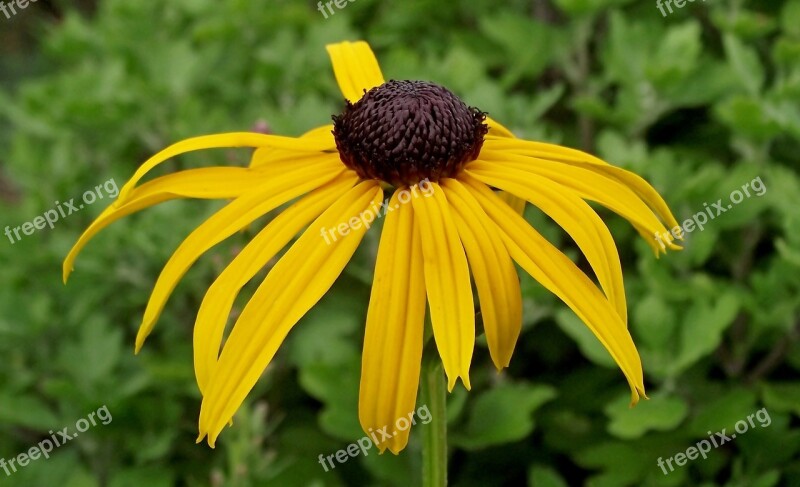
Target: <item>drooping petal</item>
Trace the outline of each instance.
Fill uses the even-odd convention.
[[[321,156],[317,162],[302,166],[275,176],[253,188],[221,209],[193,231],[180,245],[163,268],[151,293],[136,340],[136,351],[138,352],[155,324],[168,298],[179,281],[194,262],[207,250],[273,209],[332,180],[345,170],[334,156]]]
[[[569,191],[564,191],[547,178],[498,163],[474,161],[467,171],[481,181],[489,185],[509,192],[527,200],[544,212],[568,233],[584,254],[595,273],[605,294],[615,307],[622,320],[627,324],[627,308],[620,260],[614,240],[606,226],[597,214],[588,204],[575,194]]]
[[[254,277],[293,237],[356,184],[358,178],[352,171],[348,171],[332,181],[305,196],[277,216],[249,242],[217,278],[208,290],[199,309],[194,328],[194,360],[196,377],[200,391],[204,393],[216,365],[227,320],[235,300],[242,287]],[[329,239],[329,236],[319,236],[323,239]]]
[[[384,79],[378,62],[369,45],[365,41],[345,42],[326,45],[331,60],[335,76],[344,97],[351,103],[355,103],[363,96],[365,92],[384,83]]]
[[[119,206],[111,205],[104,210],[81,235],[66,257],[63,263],[63,279],[65,283],[73,269],[75,259],[84,246],[100,231],[118,219],[154,205],[176,198],[223,199],[238,197],[244,193],[254,182],[258,182],[263,176],[245,168],[232,168],[215,167],[187,170],[157,178],[136,188],[129,194],[127,202]]]
[[[631,389],[631,404],[637,404],[640,395],[645,397],[641,361],[629,332],[614,308],[596,286],[576,267],[574,263],[533,229],[529,224],[506,205],[484,184],[467,174],[462,174],[458,179],[467,185],[486,213],[494,222],[512,258],[535,279],[569,306],[593,333],[609,352],[626,377]]]
[[[658,213],[642,198],[641,193],[634,190],[624,181],[610,173],[612,166],[587,163],[559,161],[515,153],[509,150],[486,150],[481,153],[481,159],[543,176],[565,188],[576,192],[582,198],[597,202],[625,218],[631,223],[656,253],[667,248],[677,250],[681,248],[673,243],[674,238],[667,236],[656,239],[655,235],[662,236],[666,231]],[[613,169],[619,171],[628,172],[618,168]]]
[[[414,212],[410,204],[399,204],[398,191],[392,197],[389,206],[397,209],[386,216],[379,245],[365,331],[359,398],[359,417],[363,430],[369,434],[374,431],[378,441],[377,446],[382,453],[387,447],[396,455],[407,445],[410,429],[396,429],[396,422],[414,410],[419,383],[423,341],[426,297],[419,229],[414,222]],[[387,426],[391,438],[385,439],[380,431]]]
[[[213,447],[221,430],[230,420],[271,360],[288,333],[301,317],[326,293],[354,253],[366,230],[364,226],[352,227],[347,235],[326,246],[321,236],[326,230],[348,222],[370,207],[376,208],[382,200],[382,191],[377,181],[364,181],[352,189],[315,220],[268,274],[238,318],[225,344],[202,401],[199,423],[199,442],[207,435],[209,445]]]
[[[589,167],[594,171],[607,177],[616,180],[631,189],[651,208],[656,212],[659,217],[671,227],[679,226],[665,201],[653,187],[637,174],[612,165],[592,155],[582,151],[548,143],[506,138],[497,138],[485,141],[484,148],[490,151],[497,151],[512,152],[531,157],[560,162],[581,167]]]
[[[151,170],[161,163],[179,154],[203,149],[243,147],[272,147],[293,150],[300,152],[320,152],[329,147],[329,143],[322,139],[302,139],[272,135],[244,132],[235,132],[195,137],[175,143],[157,153],[140,166],[131,178],[121,189],[115,204],[119,207],[127,201],[129,194],[139,181]]]
[[[295,151],[280,149],[262,148],[256,150],[251,159],[250,168],[256,171],[264,171],[270,173],[285,171],[296,166],[302,166],[315,161],[322,157],[334,155],[329,153],[299,153]],[[334,158],[338,157],[337,154]]]
[[[464,245],[470,268],[476,284],[487,341],[491,357],[498,370],[509,365],[511,357],[521,330],[522,318],[522,304],[520,284],[515,266],[506,248],[498,234],[492,231],[495,226],[471,194],[461,183],[454,179],[444,179],[441,184],[451,208],[461,241]]]
[[[487,137],[504,138],[515,138],[514,134],[508,129],[491,118],[487,117],[486,120],[489,130]],[[523,216],[526,202],[525,200],[505,191],[500,191],[499,196],[513,209],[519,214]]]
[[[424,197],[411,198],[415,215],[415,222],[420,234],[424,259],[424,275],[434,336],[448,379],[448,389],[452,390],[459,376],[466,388],[470,388],[468,372],[474,347],[475,334],[474,307],[467,260],[453,221],[452,213],[444,193],[438,183],[430,183],[432,188]]]
[[[287,161],[293,161],[300,163],[305,159],[318,155],[314,153],[299,152],[291,149],[284,149],[272,147],[261,147],[256,150],[251,158],[250,167],[257,168],[268,164],[271,165]],[[333,126],[331,123],[311,130],[301,135],[300,139],[312,139],[327,144],[327,148],[321,149],[325,152],[331,152],[336,150],[336,145],[335,140],[332,134]]]
[[[327,141],[331,144],[331,148],[335,150],[335,141],[333,137],[333,124],[328,124],[323,126],[317,127],[310,130],[301,135],[301,138],[306,139],[322,139]]]

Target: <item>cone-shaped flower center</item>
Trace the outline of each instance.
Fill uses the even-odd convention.
[[[370,90],[354,105],[349,102],[341,115],[333,116],[334,126],[333,132],[342,162],[364,179],[378,179],[397,186],[414,184],[425,179],[435,182],[441,178],[455,176],[466,163],[477,158],[488,130],[484,122],[486,114],[475,108],[468,106],[446,88],[429,82],[392,80]]]

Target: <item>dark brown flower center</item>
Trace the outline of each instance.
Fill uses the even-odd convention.
[[[427,178],[431,182],[456,175],[466,163],[477,158],[488,130],[484,121],[487,114],[465,104],[455,95],[444,87],[429,82],[392,80],[370,90],[355,104],[348,102],[342,115],[333,115],[334,127],[333,133],[342,162],[364,179],[378,179],[397,186],[414,184]]]

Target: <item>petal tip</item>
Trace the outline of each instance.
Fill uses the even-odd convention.
[[[137,335],[135,343],[135,346],[134,351],[135,355],[138,355],[142,348],[146,339],[146,337],[145,336]]]

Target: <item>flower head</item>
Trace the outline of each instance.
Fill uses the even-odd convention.
[[[98,231],[123,216],[174,198],[228,199],[232,200],[191,233],[168,260],[154,287],[136,341],[137,353],[155,324],[171,292],[190,266],[207,250],[284,203],[297,200],[259,231],[208,289],[198,312],[194,330],[194,363],[198,385],[203,397],[199,421],[200,437],[213,445],[295,324],[327,292],[349,261],[372,222],[363,217],[382,205],[385,189],[393,188],[380,240],[366,323],[358,414],[364,431],[377,430],[414,409],[418,387],[427,303],[435,341],[452,391],[459,377],[469,389],[469,371],[475,340],[475,319],[471,278],[475,284],[491,358],[499,370],[508,365],[521,328],[521,292],[515,262],[574,311],[608,350],[629,382],[633,404],[645,393],[640,359],[627,328],[626,302],[619,256],[609,230],[585,200],[594,201],[628,219],[657,253],[677,247],[670,238],[654,240],[677,223],[659,194],[640,177],[583,152],[551,144],[521,140],[478,109],[469,107],[446,88],[424,81],[385,81],[372,51],[365,42],[346,42],[328,46],[336,78],[347,102],[343,113],[333,117],[333,123],[296,138],[254,133],[232,133],[198,137],[176,143],[146,161],[120,191],[117,201],[103,212],[82,235],[63,263],[65,282],[79,251]],[[185,170],[138,184],[159,163],[179,154],[208,147],[256,147],[249,168],[219,167]],[[571,236],[590,264],[600,287],[523,219],[518,209],[527,201],[542,210]],[[300,232],[300,236],[271,269],[241,313],[222,346],[226,322],[238,292]],[[409,431],[400,431],[377,446],[397,453],[407,445]],[[330,231],[358,217],[361,223],[348,226],[346,235]]]

